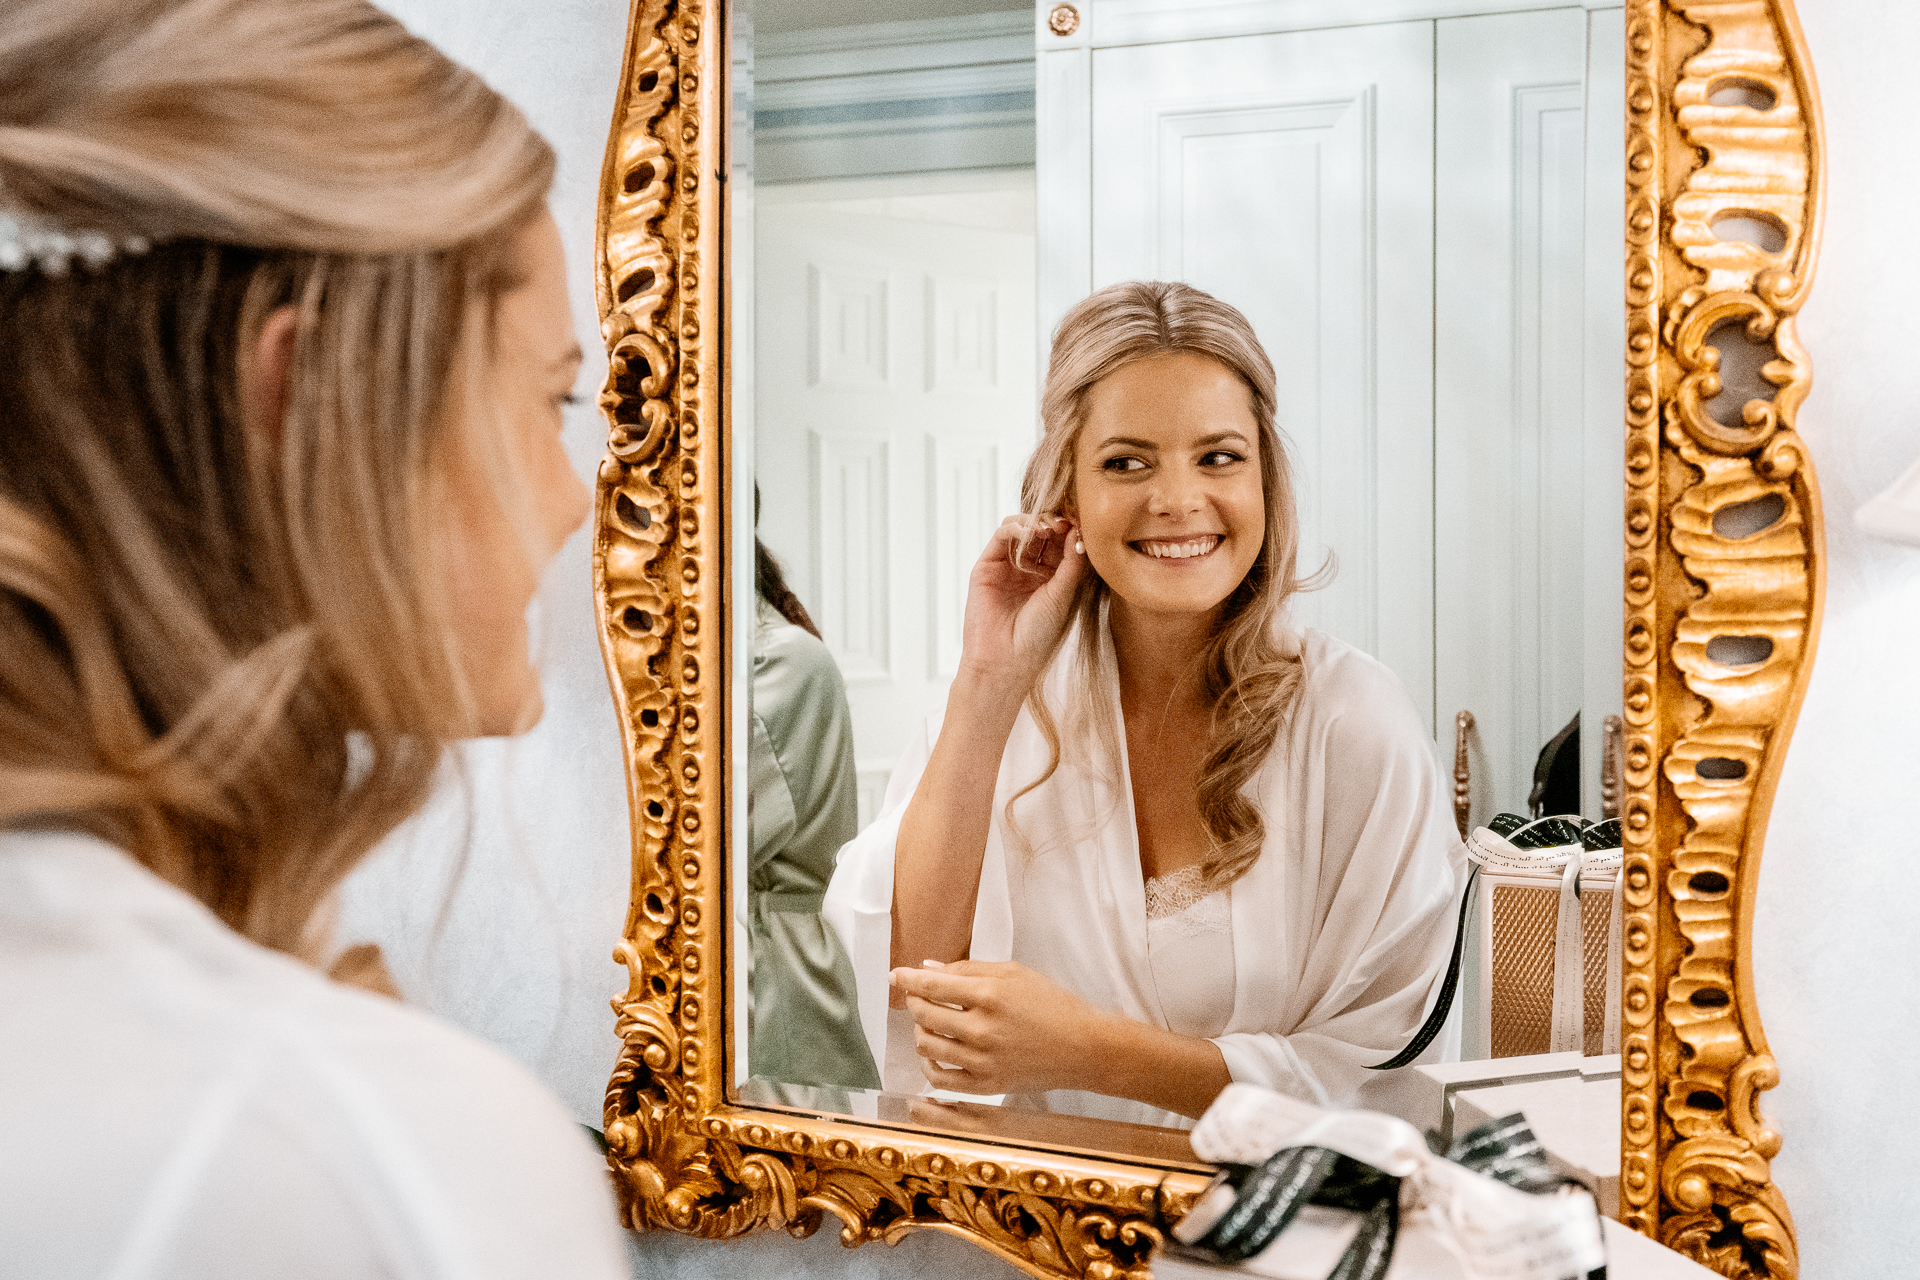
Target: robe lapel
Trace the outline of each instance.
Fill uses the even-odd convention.
[[[1112,908],[1108,915],[1116,934],[1115,945],[1125,959],[1125,973],[1131,977],[1136,996],[1149,1020],[1165,1028],[1167,1021],[1153,975],[1147,937],[1142,862],[1123,715],[1117,677],[1117,660],[1105,609],[1099,623],[1101,670],[1096,673],[1096,687],[1104,692],[1104,712],[1113,724],[1118,755],[1114,770],[1121,802],[1113,820],[1106,824],[1098,850],[1102,877],[1108,886]]]

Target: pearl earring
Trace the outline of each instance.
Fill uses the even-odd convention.
[[[1076,539],[1074,546],[1074,552],[1084,554],[1084,546],[1081,540]]]

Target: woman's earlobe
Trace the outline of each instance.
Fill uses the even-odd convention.
[[[246,427],[268,444],[277,446],[282,436],[290,395],[290,385],[299,325],[299,308],[287,303],[268,314],[241,367],[241,388]]]

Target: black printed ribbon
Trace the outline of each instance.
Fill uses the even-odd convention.
[[[1192,1247],[1223,1263],[1235,1264],[1260,1253],[1274,1243],[1307,1203],[1344,1209],[1362,1214],[1360,1227],[1327,1280],[1383,1280],[1397,1244],[1401,1179],[1321,1146],[1282,1149],[1258,1166],[1229,1165],[1215,1178],[1237,1192],[1228,1210]],[[1522,1115],[1514,1114],[1483,1124],[1457,1139],[1445,1154],[1449,1161],[1529,1194],[1552,1194],[1570,1181],[1551,1169],[1545,1152]],[[1583,1280],[1606,1280],[1605,1265],[1588,1272]]]

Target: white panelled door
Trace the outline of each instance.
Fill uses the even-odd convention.
[[[1093,49],[1091,68],[1093,288],[1128,279],[1180,279],[1231,303],[1247,315],[1277,367],[1280,428],[1292,446],[1301,522],[1301,568],[1311,573],[1331,552],[1338,570],[1327,588],[1295,598],[1295,617],[1380,657],[1402,677],[1431,728],[1434,709],[1432,605],[1433,23],[1406,23]]]
[[[1377,655],[1401,676],[1450,760],[1455,712],[1475,713],[1473,820],[1525,806],[1538,750],[1577,710],[1582,714],[1583,810],[1598,818],[1599,743],[1605,715],[1618,713],[1620,680],[1621,167],[1620,11],[1592,4],[1454,18],[1454,3],[1326,6],[1093,3],[1090,22],[1069,41],[1038,31],[1043,324],[1088,291],[1122,279],[1184,279],[1247,313],[1278,369],[1280,425],[1294,451],[1306,572],[1331,550],[1338,570],[1329,588],[1296,599],[1295,617]]]
[[[764,501],[758,530],[816,620],[845,677],[853,714],[862,824],[872,818],[895,758],[943,695],[958,663],[962,612],[970,569],[1003,516],[1016,511],[1020,471],[1037,435],[1031,175],[866,180],[853,193],[818,184],[797,191],[761,186],[756,213],[757,314],[755,471]]]
[[[1588,143],[1588,14],[1576,8],[1445,20],[1437,23],[1435,424],[1436,564],[1435,630],[1438,701],[1443,725],[1461,708],[1474,713],[1472,814],[1481,823],[1500,810],[1524,812],[1538,750],[1579,711],[1584,753],[1595,766],[1603,716],[1619,706],[1618,626],[1595,637],[1592,598],[1619,604],[1620,431],[1618,337],[1588,333],[1589,255],[1602,253],[1615,270],[1596,284],[1620,308],[1620,150]],[[1617,393],[1591,409],[1588,346],[1607,352],[1605,376]],[[1598,510],[1590,511],[1588,458],[1613,446]],[[1610,217],[1598,236],[1589,233],[1589,184],[1605,186]],[[1590,663],[1607,669],[1608,702],[1588,709]],[[1598,818],[1597,777],[1583,772],[1583,808]],[[1596,561],[1586,550],[1596,540],[1605,550]]]

